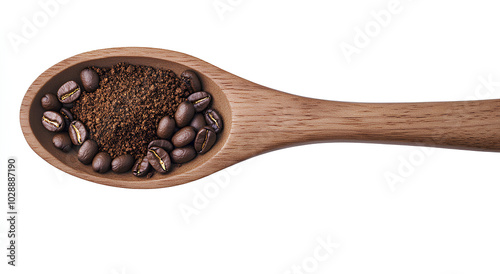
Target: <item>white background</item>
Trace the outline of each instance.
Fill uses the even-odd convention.
[[[0,273],[90,273],[122,274],[145,273],[300,273],[500,273],[500,154],[494,153],[369,144],[339,143],[309,145],[281,150],[259,156],[206,178],[177,187],[152,190],[133,190],[108,187],[75,178],[56,169],[37,156],[25,142],[19,123],[19,110],[22,98],[32,81],[47,68],[68,57],[94,49],[123,46],[144,46],[170,49],[193,55],[249,80],[294,94],[331,100],[371,102],[410,102],[500,98],[500,64],[499,5],[497,1],[396,1],[397,10],[379,31],[373,14],[388,10],[389,0],[367,1],[249,1],[245,0],[165,1],[86,1],[61,3],[48,14],[37,1],[3,1],[0,8],[2,34],[0,57],[0,164],[2,183],[0,189],[1,217],[6,213],[6,163],[9,156],[17,157],[19,180],[18,264],[16,268],[6,265],[6,218],[0,219]],[[356,46],[357,27],[364,32],[367,26],[371,28],[370,40]],[[38,24],[36,32],[26,35],[21,32],[27,21]],[[358,48],[348,61],[340,46],[347,44]],[[179,207],[191,207],[198,214],[187,216],[182,214]],[[320,241],[334,242],[334,248],[326,252]],[[489,89],[481,83],[488,78],[494,83]],[[12,37],[24,37],[21,44],[12,43]],[[215,8],[214,4],[228,8],[225,12]],[[398,177],[398,181],[388,181],[389,175]],[[210,197],[202,201],[208,188]]]

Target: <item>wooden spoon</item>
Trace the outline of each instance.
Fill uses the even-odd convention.
[[[129,188],[157,188],[178,185],[198,179],[259,154],[280,148],[309,143],[331,141],[344,142],[348,141],[418,145],[486,151],[500,151],[500,100],[416,103],[354,103],[319,100],[292,95],[265,87],[241,78],[199,59],[186,54],[162,49],[144,48],[110,48],[83,53],[64,60],[49,68],[38,77],[29,88],[23,100],[20,112],[21,127],[27,142],[38,155],[57,168],[80,178],[106,185]],[[199,75],[205,90],[213,95],[214,106],[222,115],[225,127],[215,146],[207,153],[165,175],[157,174],[151,178],[138,178],[129,173],[117,174],[110,172],[103,174],[95,173],[90,166],[83,165],[77,159],[75,150],[65,153],[55,148],[51,141],[53,134],[44,129],[40,121],[43,111],[40,100],[45,93],[54,93],[67,80],[78,80],[80,71],[89,66],[111,66],[119,62],[124,62],[173,70],[177,75],[189,68],[195,70]]]

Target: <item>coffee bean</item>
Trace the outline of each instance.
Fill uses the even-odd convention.
[[[77,120],[74,120],[70,125],[69,129],[69,133],[71,140],[74,145],[82,145],[85,140],[87,139],[88,135],[88,133],[83,123]]]
[[[216,111],[212,109],[208,109],[205,113],[205,119],[208,125],[214,129],[215,133],[219,133],[222,129],[223,127],[223,123],[222,118]]]
[[[56,112],[52,111],[45,111],[43,114],[42,119],[42,123],[45,128],[50,131],[54,132],[58,132],[63,130],[65,126],[64,121],[62,115]]]
[[[72,147],[72,143],[68,134],[69,133],[58,133],[54,135],[52,141],[55,147],[63,151],[64,152],[68,152],[70,151]]]
[[[78,153],[78,160],[84,164],[86,165],[91,163],[94,157],[98,152],[98,147],[97,143],[93,140],[86,140],[82,145],[79,150]]]
[[[172,143],[167,140],[159,139],[158,140],[154,140],[149,143],[148,148],[148,149],[152,147],[159,147],[164,149],[165,151],[169,152],[173,150],[173,146]]]
[[[150,168],[150,164],[148,158],[146,157],[142,158],[141,158],[136,161],[132,169],[132,172],[134,176],[140,177],[145,176],[148,172]]]
[[[199,113],[197,113],[193,118],[190,124],[196,131],[198,131],[204,127],[205,125],[206,127],[206,122],[204,117],[203,114]]]
[[[191,70],[186,70],[181,74],[181,78],[187,85],[191,90],[193,92],[197,92],[201,90],[201,84],[199,79],[195,72]]]
[[[67,109],[65,108],[61,108],[60,110],[60,114],[61,114],[65,122],[65,126],[64,130],[68,130],[71,122],[73,121],[73,116],[71,112]]]
[[[74,81],[68,81],[60,87],[57,93],[57,96],[60,102],[64,103],[64,104],[73,102],[74,101],[80,96],[81,92],[81,90],[78,84]]]
[[[187,145],[193,141],[196,136],[196,133],[194,128],[190,126],[185,126],[187,127],[184,127],[174,134],[171,140],[174,146],[177,147],[183,147]]]
[[[111,156],[106,152],[99,152],[94,158],[92,161],[92,167],[95,172],[101,173],[105,173],[110,170],[111,164]]]
[[[58,111],[61,107],[61,104],[57,98],[57,96],[51,93],[47,93],[49,94],[46,94],[42,97],[41,102],[42,107],[46,110]]]
[[[170,158],[168,154],[164,149],[157,147],[151,147],[148,151],[147,156],[148,160],[151,165],[157,172],[162,173],[167,173],[170,169],[172,165],[171,162]]]
[[[195,112],[195,109],[192,103],[188,101],[184,101],[178,106],[177,110],[174,115],[176,123],[179,128],[189,125],[189,124],[194,116]]]
[[[205,127],[198,132],[194,142],[194,147],[197,153],[202,154],[203,154],[210,150],[215,143],[217,138],[216,135],[215,131],[211,128],[209,127]]]
[[[112,170],[116,173],[122,173],[126,172],[130,170],[134,164],[134,157],[128,154],[124,154],[115,158],[111,163]]]
[[[157,132],[157,136],[161,138],[166,139],[170,138],[174,132],[175,128],[175,120],[168,116],[164,116],[160,121],[158,125]]]
[[[85,91],[89,92],[93,92],[98,88],[99,84],[99,77],[96,71],[92,69],[88,68],[83,70],[82,70],[80,74],[80,78],[84,87]]]
[[[190,146],[189,146],[181,148],[177,148],[172,151],[170,155],[173,162],[178,164],[182,164],[190,161],[196,157],[196,152],[194,148]]]
[[[207,108],[211,101],[211,96],[209,93],[202,91],[191,94],[187,99],[194,105],[195,111],[200,112]]]

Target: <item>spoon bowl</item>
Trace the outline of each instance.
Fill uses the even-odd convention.
[[[198,171],[207,168],[211,170],[221,169],[225,166],[213,165],[218,160],[212,161],[221,150],[227,141],[231,128],[231,108],[227,98],[220,86],[205,73],[202,66],[198,67],[191,63],[195,60],[200,61],[190,56],[171,51],[147,48],[123,48],[117,49],[98,50],[81,54],[62,61],[48,69],[37,78],[30,87],[23,100],[21,110],[21,124],[24,135],[31,148],[41,157],[54,166],[72,175],[94,182],[113,186],[129,188],[156,188],[176,185],[197,179],[205,175]],[[42,126],[40,119],[44,111],[40,103],[41,98],[47,93],[55,93],[62,84],[69,80],[73,80],[82,85],[79,75],[80,71],[90,66],[110,67],[120,62],[138,65],[143,65],[172,70],[178,75],[188,68],[196,71],[205,90],[210,92],[213,97],[213,106],[221,115],[225,123],[225,127],[213,148],[205,154],[200,156],[165,175],[157,174],[151,178],[139,178],[134,176],[129,172],[121,174],[117,174],[110,171],[104,174],[100,174],[93,171],[91,166],[80,163],[77,159],[77,149],[73,149],[67,154],[54,147],[52,140],[54,133],[48,131]]]
[[[271,89],[243,79],[197,58],[178,52],[161,49],[132,47],[95,50],[71,57],[56,64],[45,71],[30,86],[22,102],[20,113],[21,128],[30,147],[41,157],[56,168],[83,179],[106,185],[127,188],[160,188],[182,184],[204,177],[236,163],[267,151],[300,144],[331,141],[368,142],[391,144],[423,145],[448,148],[488,151],[500,151],[500,100],[416,103],[353,103],[321,100],[297,96]],[[76,80],[80,85],[79,74],[82,69],[91,66],[109,67],[120,62],[172,70],[178,75],[187,68],[197,72],[205,90],[212,94],[214,105],[223,118],[224,128],[215,145],[211,150],[167,174],[157,174],[151,178],[137,178],[130,173],[117,174],[110,171],[104,174],[94,172],[91,167],[78,162],[76,148],[67,154],[52,146],[53,133],[46,131],[40,121],[43,111],[40,101],[45,93],[55,93],[62,84],[69,80]]]

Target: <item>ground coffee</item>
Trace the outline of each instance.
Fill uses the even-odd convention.
[[[71,110],[75,117],[87,126],[91,139],[96,141],[101,151],[108,152],[112,158],[127,154],[133,155],[137,159],[144,157],[148,151],[148,144],[156,138],[157,127],[161,118],[165,116],[173,117],[177,108],[191,93],[191,89],[172,71],[143,66],[120,63],[110,68],[91,67],[97,72],[99,79],[99,87],[95,91],[82,93],[79,99],[74,102],[74,106]]]

